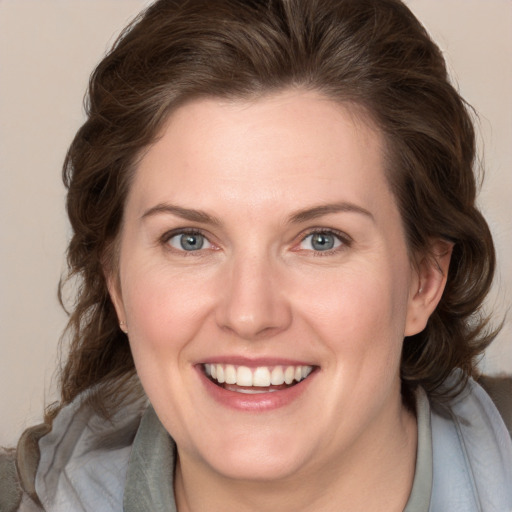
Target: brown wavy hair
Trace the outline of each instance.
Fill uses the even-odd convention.
[[[355,103],[366,111],[385,136],[388,178],[401,212],[411,253],[428,253],[430,240],[441,237],[454,243],[445,293],[423,332],[404,340],[401,374],[406,389],[420,384],[431,394],[439,393],[440,385],[456,367],[461,378],[474,374],[477,357],[493,338],[480,309],[491,284],[496,261],[491,234],[476,206],[475,139],[471,111],[449,81],[441,52],[409,9],[399,0],[158,0],[128,26],[91,76],[86,103],[87,119],[74,138],[65,159],[63,175],[68,192],[67,209],[73,232],[68,251],[69,273],[60,285],[72,278],[78,285],[76,300],[72,303],[67,333],[70,338],[70,350],[61,372],[62,405],[94,385],[108,382],[95,402],[105,413],[120,390],[136,386],[134,365],[126,336],[121,330],[107,288],[104,271],[115,271],[117,242],[123,218],[123,207],[140,154],[155,140],[161,125],[177,106],[199,97],[252,98],[287,88],[313,89],[337,101]]]

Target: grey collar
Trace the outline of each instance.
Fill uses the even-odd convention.
[[[176,451],[176,445],[160,422],[152,406],[149,406],[142,419],[133,445],[126,476],[125,491],[123,502],[123,512],[139,512],[143,510],[176,512],[176,507],[173,486]]]
[[[416,392],[416,411],[418,431],[418,438],[416,464],[415,474],[410,496],[403,512],[429,512],[432,489],[433,475],[433,454],[432,443],[431,414],[429,401],[425,392],[422,388],[418,388]]]

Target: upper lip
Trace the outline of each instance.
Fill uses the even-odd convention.
[[[318,366],[310,361],[289,358],[273,357],[266,357],[250,358],[242,356],[228,355],[230,356],[218,356],[208,357],[197,363],[200,364],[228,364],[236,366],[256,367],[269,366],[267,367],[278,366]]]

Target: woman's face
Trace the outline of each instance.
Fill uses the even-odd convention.
[[[169,119],[159,139],[142,157],[127,201],[120,245],[119,287],[110,286],[120,319],[126,321],[138,375],[161,421],[178,444],[180,460],[227,477],[250,479],[276,479],[329,467],[334,460],[352,460],[354,453],[373,450],[376,439],[391,433],[404,414],[400,397],[399,365],[403,336],[420,330],[413,306],[419,283],[409,259],[400,216],[383,171],[383,142],[378,132],[356,113],[313,92],[288,91],[253,101],[198,100],[181,107]]]

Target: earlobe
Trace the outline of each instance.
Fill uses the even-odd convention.
[[[110,271],[109,273],[105,273],[105,277],[109,294],[112,302],[116,311],[119,323],[120,329],[127,335],[127,329],[126,316],[122,299],[121,289],[119,279],[117,275],[113,275]]]
[[[122,331],[126,334],[128,334],[128,328],[127,324],[123,321],[119,321],[119,326]]]
[[[426,327],[429,318],[436,308],[443,294],[447,279],[451,256],[453,248],[453,243],[440,239],[433,242],[430,247],[430,253],[422,256],[418,260],[416,267],[416,278],[412,281],[405,328],[405,336],[411,336],[420,332]]]

